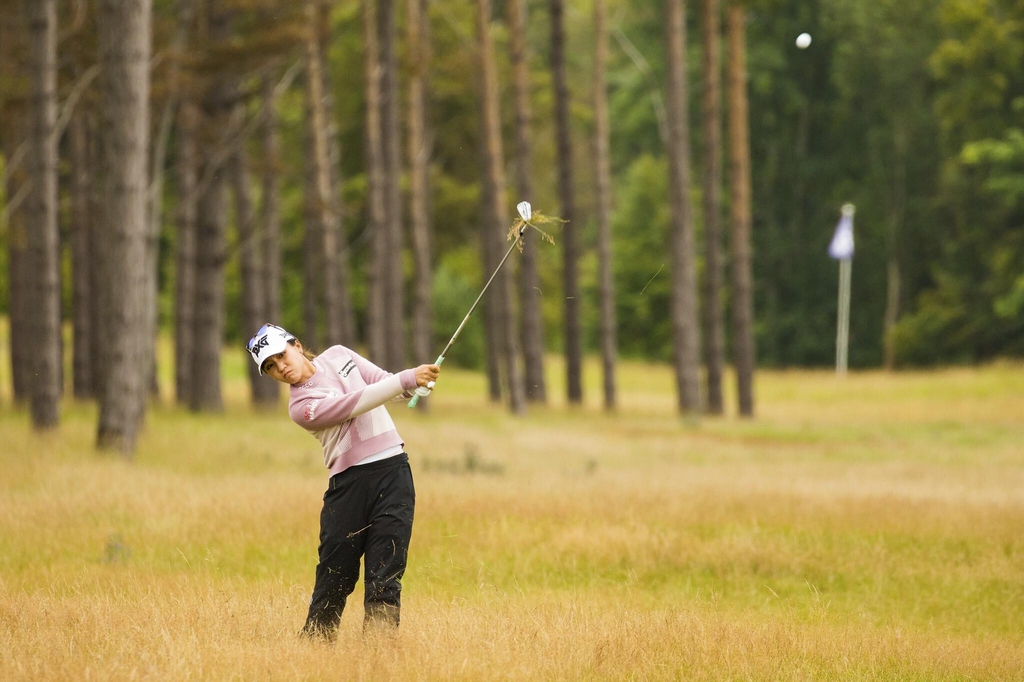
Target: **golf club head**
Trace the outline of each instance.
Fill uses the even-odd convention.
[[[532,208],[530,203],[526,201],[523,201],[517,204],[517,210],[519,214],[524,221],[529,221],[532,216]]]

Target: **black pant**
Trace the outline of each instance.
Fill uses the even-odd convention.
[[[365,554],[365,610],[364,627],[381,624],[395,627],[399,624],[401,580],[405,570],[414,514],[415,492],[407,454],[403,454],[364,465],[357,465],[331,477],[321,514],[319,558],[314,589],[303,633],[331,638],[335,636],[347,598],[354,590],[359,574],[359,561]]]

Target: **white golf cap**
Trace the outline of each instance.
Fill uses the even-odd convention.
[[[297,338],[281,327],[268,323],[263,325],[249,341],[246,347],[257,366],[261,375],[263,375],[263,363],[270,357],[284,351],[290,341]]]

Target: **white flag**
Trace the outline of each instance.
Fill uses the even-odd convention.
[[[852,205],[848,204],[843,207],[843,214],[837,226],[833,237],[828,249],[829,255],[833,258],[839,260],[847,260],[852,258],[854,253],[853,220],[854,210]]]

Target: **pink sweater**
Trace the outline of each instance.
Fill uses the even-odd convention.
[[[396,375],[387,372],[348,348],[338,345],[328,349],[313,360],[316,371],[306,383],[291,385],[289,407],[290,418],[321,441],[325,465],[333,475],[353,466],[363,459],[393,447],[404,445],[384,404],[397,398],[412,397],[405,392],[416,389],[415,371],[409,368]]]

